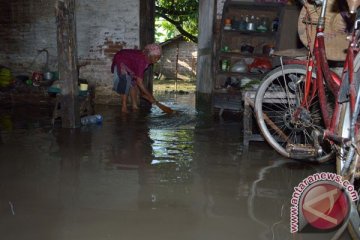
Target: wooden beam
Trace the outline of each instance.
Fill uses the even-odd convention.
[[[62,114],[62,127],[67,128],[74,128],[80,126],[79,105],[77,100],[78,94],[78,85],[77,62],[76,33],[75,4],[75,0],[58,0],[56,6],[57,41],[58,62],[59,78],[63,83],[62,88],[62,98],[61,102]]]
[[[140,46],[142,49],[146,45],[155,41],[155,0],[140,0],[140,26],[139,30],[140,30],[139,34],[140,38]]]

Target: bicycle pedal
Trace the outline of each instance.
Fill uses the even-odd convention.
[[[318,156],[319,152],[320,151],[313,146],[309,144],[288,144],[286,147],[286,149],[289,154],[291,158],[298,159],[305,159],[314,158]]]

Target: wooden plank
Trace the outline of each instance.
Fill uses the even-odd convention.
[[[79,107],[77,99],[78,93],[77,57],[76,40],[76,31],[75,8],[75,0],[64,0],[62,1],[57,1],[56,8],[57,39],[58,61],[59,79],[64,83],[62,87],[62,98],[61,103],[62,109],[62,127],[67,128],[74,128],[80,125]]]

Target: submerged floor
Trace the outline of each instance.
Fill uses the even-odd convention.
[[[290,235],[289,230],[289,206],[293,187],[310,174],[322,171],[333,171],[331,163],[323,166],[308,165],[282,158],[263,143],[251,143],[250,154],[246,156],[242,155],[241,138],[241,122],[237,119],[217,120],[205,113],[195,111],[194,95],[168,96],[165,102],[179,113],[168,117],[154,107],[150,113],[138,112],[121,115],[119,106],[97,106],[95,110],[105,118],[101,126],[87,126],[73,130],[53,128],[49,125],[49,110],[23,108],[0,111],[0,237],[5,240],[43,239],[48,240],[65,240],[172,239],[216,240],[247,239],[330,239],[333,233]]]

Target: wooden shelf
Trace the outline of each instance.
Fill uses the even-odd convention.
[[[257,54],[241,53],[239,50],[238,52],[234,51],[230,51],[224,52],[226,51],[220,51],[219,53],[220,57],[224,57],[224,58],[228,57],[229,58],[233,57],[246,58],[263,57],[271,58],[269,56],[262,54]]]
[[[273,32],[269,31],[265,32],[249,31],[239,30],[230,30],[224,29],[223,32],[225,34],[242,34],[256,36],[262,36],[264,37],[275,36],[277,32]]]
[[[245,10],[252,10],[256,9],[258,11],[272,11],[277,10],[280,8],[284,7],[286,4],[278,3],[263,3],[247,2],[232,0],[228,0],[224,7],[224,10],[226,7],[231,8],[239,8]]]
[[[271,44],[275,46],[278,35],[278,32],[267,31],[265,32],[251,31],[236,29],[228,29],[225,26],[225,19],[241,19],[245,16],[254,16],[260,18],[264,17],[268,19],[268,30],[273,19],[280,18],[280,14],[283,6],[282,4],[270,4],[248,3],[230,0],[226,0],[224,5],[219,35],[216,47],[216,53],[214,67],[215,83],[213,87],[214,98],[213,103],[213,107],[238,111],[242,109],[241,104],[241,96],[242,90],[229,89],[221,89],[229,77],[235,77],[241,80],[246,78],[254,80],[262,80],[264,73],[237,72],[225,71],[221,71],[220,64],[223,60],[227,60],[230,67],[238,61],[242,59],[260,57],[271,57],[262,54],[262,46]],[[247,45],[254,46],[254,50],[253,54],[240,52],[242,45]],[[226,46],[231,50],[229,51],[225,51],[221,50]]]
[[[274,67],[278,64],[277,57],[271,57],[263,54],[263,47],[271,45],[276,50],[280,50],[292,48],[296,48],[297,31],[296,26],[299,11],[293,9],[296,6],[289,6],[278,3],[263,3],[245,2],[233,0],[225,0],[221,21],[217,28],[215,46],[215,54],[213,63],[214,77],[213,93],[214,93],[213,107],[216,108],[232,110],[241,110],[239,98],[244,90],[234,91],[234,88],[227,92],[227,89],[221,89],[225,84],[229,77],[234,77],[241,81],[247,78],[253,80],[261,80],[265,75],[265,73],[258,73],[222,71],[222,64],[226,59],[227,68],[231,68],[236,62],[243,60],[247,62],[248,58],[268,58]],[[240,26],[244,29],[242,24],[234,29],[229,27],[228,18],[231,23],[234,19],[239,21],[253,16],[256,19],[266,19],[268,31],[264,32],[240,30]],[[248,45],[255,47],[253,53],[241,53],[241,46]],[[279,20],[277,31],[270,31],[274,18]],[[225,18],[227,23],[225,28]],[[223,50],[228,48],[228,52]]]
[[[218,75],[222,75],[230,77],[237,76],[242,76],[252,78],[256,77],[257,78],[261,78],[266,74],[264,73],[252,73],[246,72],[242,73],[238,72],[224,71],[220,71],[219,70]]]
[[[224,88],[216,88],[218,89],[214,89],[213,92],[213,93],[218,94],[233,94],[237,95],[241,94],[241,91],[240,90],[232,89],[231,90]]]

